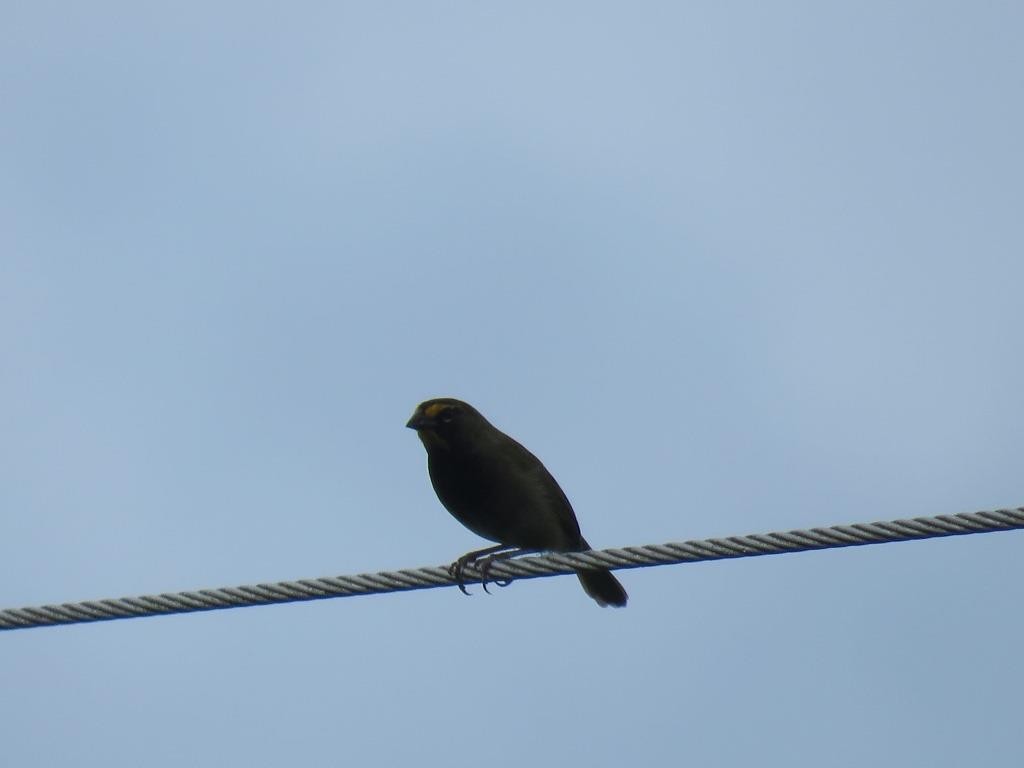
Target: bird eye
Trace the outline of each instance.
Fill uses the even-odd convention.
[[[440,415],[440,420],[444,423],[450,423],[453,419],[457,411],[457,409],[453,407],[445,408]]]

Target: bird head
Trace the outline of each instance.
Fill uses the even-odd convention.
[[[407,427],[415,430],[427,449],[436,448],[447,450],[456,444],[482,421],[483,417],[469,404],[453,398],[437,398],[421,403],[407,423]]]

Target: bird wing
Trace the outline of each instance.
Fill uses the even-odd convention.
[[[555,479],[540,460],[527,449],[515,440],[506,436],[513,447],[508,452],[519,473],[530,480],[530,487],[533,506],[543,510],[554,517],[566,551],[570,551],[580,548],[582,541],[581,531],[570,501]]]

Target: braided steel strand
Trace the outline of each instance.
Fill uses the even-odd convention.
[[[595,568],[626,569],[855,546],[1020,529],[1024,529],[1024,507],[1019,508],[817,528],[571,553],[558,553],[493,562],[488,577],[501,580],[527,579],[574,573],[578,569]],[[14,629],[204,611],[451,586],[456,585],[445,566],[401,570],[172,593],[0,610],[0,630]],[[465,582],[480,582],[481,573],[472,564],[464,572]]]

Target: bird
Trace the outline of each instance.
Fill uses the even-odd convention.
[[[493,562],[535,552],[581,552],[592,549],[582,534],[574,511],[566,495],[542,462],[521,444],[495,427],[473,406],[456,398],[445,397],[423,401],[405,425],[416,432],[426,450],[430,481],[441,503],[453,517],[474,533],[498,544],[463,555],[448,569],[465,594],[462,572],[469,563],[478,563],[486,591],[486,574]],[[622,585],[608,569],[578,569],[577,574],[585,592],[601,606],[625,607],[628,596]]]

